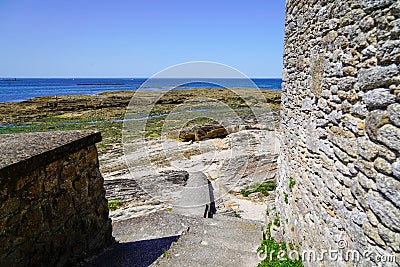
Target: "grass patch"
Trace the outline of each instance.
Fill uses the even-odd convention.
[[[263,194],[264,196],[268,196],[269,195],[269,191],[274,191],[276,188],[276,181],[272,180],[259,184],[261,183],[256,183],[251,186],[250,188],[241,190],[241,194],[245,197],[247,197],[252,193],[259,192]]]
[[[286,193],[284,193],[284,200],[287,205],[288,203],[288,194]]]
[[[289,177],[289,188],[291,192],[292,190],[292,189],[296,183],[294,179],[291,177]]]
[[[162,255],[162,257],[166,257],[168,254],[168,250],[165,250]]]
[[[274,219],[273,224],[278,227],[280,226],[280,221],[278,217],[276,216]]]
[[[122,203],[121,199],[112,199],[108,200],[108,206],[109,210],[114,211],[122,205]]]
[[[301,267],[303,266],[301,258],[297,259],[291,259],[287,256],[286,249],[287,251],[287,246],[285,242],[280,243],[276,243],[271,237],[267,239],[262,241],[262,244],[258,248],[257,252],[265,255],[265,259],[257,267]]]
[[[272,222],[270,221],[267,226],[266,235],[269,239],[271,236],[271,230]]]
[[[239,213],[235,212],[235,217],[240,218],[241,218],[241,215]]]
[[[156,133],[147,133],[146,136],[152,138],[156,138],[160,137],[160,135]]]

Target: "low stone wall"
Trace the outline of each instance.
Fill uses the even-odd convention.
[[[400,67],[400,2],[395,0],[345,0],[341,1],[309,0],[287,0],[281,122],[281,151],[279,159],[279,174],[276,204],[276,215],[280,220],[280,228],[285,240],[294,243],[301,251],[314,249],[320,259],[323,251],[328,249],[337,250],[344,255],[348,252],[360,253],[360,260],[330,259],[327,255],[317,262],[304,262],[308,266],[355,266],[374,266],[383,260],[378,256],[396,256],[400,262]],[[387,266],[397,265],[385,262]]]
[[[99,171],[99,166],[95,144],[101,140],[101,134],[82,131],[69,131],[67,132],[35,133],[12,135],[0,135],[0,149],[3,153],[0,157],[0,204],[1,208],[0,219],[0,266],[65,266],[73,264],[100,251],[114,242],[111,233],[111,222],[108,216],[108,209],[103,186],[103,179]]]

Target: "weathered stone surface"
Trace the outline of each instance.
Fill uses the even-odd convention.
[[[295,229],[291,229],[293,224],[281,224],[278,235],[287,242],[291,242],[303,249],[328,249],[336,246],[339,240],[349,240],[347,248],[362,251],[373,251],[377,253],[391,253],[399,258],[399,184],[400,166],[399,161],[400,85],[400,51],[398,38],[400,31],[400,3],[395,0],[378,0],[342,1],[338,2],[319,0],[311,1],[287,1],[287,19],[294,21],[301,15],[302,25],[308,25],[304,30],[292,25],[290,35],[285,36],[284,71],[290,73],[283,81],[283,87],[288,89],[282,94],[280,138],[282,150],[279,157],[277,197],[275,203],[279,220],[294,223]],[[325,261],[317,263],[304,262],[304,266],[352,266],[353,263],[341,261]],[[296,191],[293,197],[289,194],[287,204],[284,195],[288,194],[287,183],[289,176],[296,181]],[[291,58],[299,58],[311,62],[311,66],[303,65],[301,69]],[[364,259],[355,265],[372,267],[376,264]],[[317,124],[314,131],[307,130],[311,122]],[[318,146],[318,150],[310,149],[312,142]]]
[[[391,167],[392,169],[392,173],[393,171],[394,176],[400,180],[400,163],[399,161],[395,161],[397,162],[392,163]]]
[[[177,139],[181,141],[200,141],[207,138],[222,138],[228,135],[228,131],[222,126],[220,125],[216,125],[206,124],[208,125],[190,127],[192,128],[183,129],[177,133],[171,132],[173,133],[169,133],[169,137],[173,138],[177,136]]]
[[[362,7],[368,11],[370,11],[386,7],[395,2],[394,0],[362,0],[361,3],[362,3]]]
[[[363,98],[364,104],[365,102],[368,107],[381,107],[386,106],[395,102],[396,101],[396,97],[392,94],[391,94],[389,89],[382,88],[378,88],[378,89],[371,90],[364,94]]]
[[[365,123],[366,131],[369,136],[371,140],[377,140],[378,130],[380,127],[388,123],[389,121],[388,122],[387,112],[379,110],[373,110],[367,117]]]
[[[366,17],[360,21],[360,27],[363,31],[367,31],[371,29],[374,26],[375,22],[373,18],[369,16]]]
[[[374,168],[374,166],[373,162],[366,161],[361,159],[358,159],[355,163],[355,167],[360,171],[363,173],[368,177],[375,180],[378,173]]]
[[[400,209],[397,208],[392,204],[381,197],[380,198],[379,194],[376,192],[372,193],[368,193],[368,202],[371,209],[374,213],[382,222],[388,228],[398,232],[400,231]]]
[[[369,140],[365,137],[364,137],[357,139],[358,143],[358,154],[364,158],[370,161],[374,160],[377,156],[379,152],[379,146],[375,144]]]
[[[377,189],[384,194],[387,198],[391,200],[394,205],[399,209],[400,209],[400,182],[389,176],[384,175],[382,174],[378,174],[377,181]]]
[[[378,141],[382,142],[390,148],[398,152],[399,154],[400,150],[400,128],[387,124],[389,125],[385,125],[378,130],[378,138],[377,136]]]
[[[349,114],[347,114],[343,116],[342,120],[346,128],[350,129],[353,133],[360,135],[362,135],[364,134],[365,124],[364,126],[364,121]]]
[[[6,190],[7,194],[0,194],[1,211],[0,220],[0,266],[62,266],[71,265],[98,252],[102,249],[113,243],[111,232],[111,222],[108,216],[108,211],[103,184],[103,179],[98,169],[97,151],[94,143],[102,138],[99,134],[73,131],[69,132],[41,133],[1,136],[5,141],[2,145],[10,145],[13,141],[18,150],[18,162],[10,162],[6,157],[11,155],[5,153],[1,155],[1,162],[8,162],[12,165],[3,165],[0,171],[0,187]],[[9,176],[2,176],[16,166],[19,169]],[[23,175],[20,170],[26,171]]]
[[[392,174],[391,166],[389,162],[388,162],[382,158],[377,158],[374,162],[374,167],[379,171],[385,174],[390,175]]]
[[[366,106],[365,104],[357,103],[353,105],[352,106],[350,110],[351,114],[361,116],[359,117],[364,117],[368,115],[368,111]]]
[[[391,122],[395,125],[399,127],[400,127],[400,105],[399,103],[395,103],[395,104],[390,105],[387,110],[388,112],[388,116]]]
[[[374,88],[385,87],[389,85],[393,82],[393,77],[396,77],[399,73],[398,65],[397,67],[394,63],[393,65],[381,67],[382,66],[366,69],[360,69],[358,73],[358,83],[362,89],[370,89]]]
[[[56,132],[40,133],[28,133],[23,135],[19,134],[4,134],[0,136],[0,150],[3,151],[0,160],[0,178],[5,179],[12,179],[12,177],[18,177],[35,169],[37,165],[41,165],[45,166],[56,160],[64,157],[70,153],[73,153],[81,149],[101,140],[101,134],[87,131],[54,131]]]
[[[372,189],[376,190],[377,188],[375,181],[369,178],[362,173],[360,173],[362,172],[358,173],[357,177],[356,177],[359,183],[363,188],[368,189]],[[364,196],[362,193],[362,197],[363,200]],[[359,191],[358,191],[359,193],[361,192]],[[362,192],[363,194],[363,191],[361,191]]]

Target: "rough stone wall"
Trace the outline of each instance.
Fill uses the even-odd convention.
[[[108,209],[103,186],[103,179],[100,173],[96,147],[90,140],[77,139],[79,140],[66,144],[33,156],[3,168],[0,173],[0,204],[1,208],[0,219],[0,266],[70,266],[86,257],[98,252],[105,247],[113,243],[111,232],[111,223],[108,217]],[[35,140],[29,142],[32,136],[46,140],[51,140],[47,134],[26,135],[6,138],[1,140],[3,145],[14,138],[22,142],[26,142],[25,147],[35,146]],[[18,150],[21,155],[25,153],[12,145],[13,149]],[[61,133],[60,138],[63,138],[69,134]],[[42,144],[36,144],[39,148]]]
[[[325,249],[345,247],[340,252],[352,250],[373,252],[371,259],[376,255],[396,255],[398,264],[400,260],[400,70],[400,2],[395,0],[287,0],[284,57],[281,134],[281,151],[279,159],[279,173],[276,203],[277,214],[280,218],[280,228],[285,240],[294,243],[301,251],[313,248],[320,252]],[[352,261],[329,261],[326,256],[322,263],[326,266],[354,265]],[[363,258],[357,266],[376,266],[371,260]],[[290,178],[294,179],[295,185],[289,189]],[[309,266],[316,266],[320,263],[304,263]]]

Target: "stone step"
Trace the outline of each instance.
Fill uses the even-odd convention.
[[[156,266],[256,266],[259,262],[256,251],[263,238],[263,223],[244,219],[219,215],[214,218],[206,218],[186,216],[170,212],[161,212],[142,217],[113,222],[113,235],[119,243],[87,262],[86,266],[147,266],[151,265]]]
[[[228,224],[220,222],[220,224],[216,223],[208,223],[192,225],[189,230],[187,235],[191,242],[200,244],[202,243],[207,244],[210,246],[222,247],[234,250],[252,252],[256,251],[262,240],[263,236],[262,228],[252,224],[248,224],[244,222],[240,222],[236,224],[226,225]],[[183,236],[181,237],[184,239],[187,237]]]
[[[181,236],[179,240],[171,245],[166,257],[160,257],[152,266],[256,266],[259,262],[256,251],[263,238],[262,223],[237,218],[220,216],[218,218],[208,219],[203,219],[203,221],[191,225],[187,233]]]
[[[184,232],[188,230],[189,226],[201,220],[197,218],[176,214],[169,212],[158,212],[142,217],[123,220],[113,222],[113,235],[118,242],[130,242],[174,236],[180,236]]]
[[[239,267],[247,266],[252,267],[257,266],[260,262],[256,252],[239,251],[224,247],[212,246],[204,245],[195,243],[191,243],[187,240],[182,241],[178,239],[178,242],[174,243],[168,251],[165,257],[161,257],[150,266],[172,266],[176,267],[183,266],[181,267],[210,266],[216,267],[223,266],[241,266]]]

